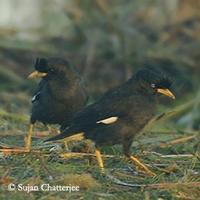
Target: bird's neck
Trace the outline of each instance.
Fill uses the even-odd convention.
[[[55,76],[50,77],[48,81],[49,81],[50,84],[54,84],[55,86],[64,87],[67,85],[71,85],[70,84],[75,82],[76,78],[73,74],[68,74],[64,72],[61,72]]]

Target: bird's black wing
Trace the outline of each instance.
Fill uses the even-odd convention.
[[[97,102],[85,108],[77,114],[74,118],[72,123],[70,127],[67,128],[60,134],[45,141],[50,141],[62,139],[71,135],[89,130],[98,126],[101,124],[108,124],[115,123],[119,120],[120,116],[119,117],[120,113],[119,113],[117,108],[118,103],[117,98],[111,98],[105,97],[107,98],[103,98]]]

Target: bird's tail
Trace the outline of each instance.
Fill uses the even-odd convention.
[[[76,129],[76,131],[71,127],[70,127],[66,129],[61,133],[44,141],[45,142],[53,141],[58,140],[59,140],[70,137],[71,138],[76,137],[83,138],[84,133],[80,132],[82,131],[77,131]]]

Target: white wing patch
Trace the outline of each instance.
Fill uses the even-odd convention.
[[[110,124],[111,124],[117,121],[118,119],[118,117],[110,117],[96,122],[97,123]]]
[[[31,100],[32,100],[33,103],[36,99],[36,96],[38,95],[34,95]]]
[[[39,99],[40,92],[37,93],[37,94],[33,96],[31,100],[32,102],[32,103]]]

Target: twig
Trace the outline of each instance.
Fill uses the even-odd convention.
[[[72,152],[68,152],[70,153],[66,153],[60,154],[60,157],[63,158],[78,157],[90,156],[94,157],[97,155],[90,153],[82,153],[74,152],[76,153]],[[122,156],[110,155],[106,155],[102,154],[102,157],[107,158],[125,158]]]
[[[183,143],[188,141],[189,140],[196,138],[196,135],[192,135],[192,136],[183,137],[175,139],[169,142],[163,143],[160,144],[160,147],[163,148],[178,144],[179,143]]]
[[[133,187],[146,187],[146,185],[144,184],[134,184],[126,183],[116,178],[110,174],[107,173],[106,176],[107,178],[116,184],[124,186]]]
[[[151,130],[153,131],[149,131],[148,134],[172,134],[172,135],[176,134],[187,135],[192,135],[190,134],[196,135],[194,134],[198,135],[199,133],[199,131],[189,130],[191,131],[186,131],[178,130],[180,131],[172,130],[165,130],[167,131],[163,130],[165,131],[161,130],[155,130],[157,131]]]
[[[165,155],[159,156],[162,158],[187,158],[196,157],[192,154],[178,154],[176,155]]]
[[[177,155],[173,154],[169,155],[164,155],[156,152],[152,152],[144,151],[144,153],[151,154],[153,154],[162,158],[188,158],[195,157],[195,155],[191,154],[175,154]]]
[[[126,183],[116,178],[109,174],[106,174],[106,177],[110,180],[116,184],[129,187],[137,187],[149,189],[176,189],[178,187],[198,187],[199,189],[200,185],[200,182],[196,182],[180,183],[166,183],[150,184],[136,184]]]
[[[50,171],[47,167],[45,163],[44,157],[43,157],[40,155],[38,155],[38,157],[40,161],[41,165],[46,173],[48,174],[48,176],[53,178],[54,177]]]
[[[162,183],[154,184],[146,185],[146,188],[153,189],[174,189],[178,187],[200,187],[200,182],[189,182],[185,183]]]
[[[7,148],[3,149],[0,149],[0,153],[1,152],[5,155],[15,154],[28,153],[39,153],[42,151],[36,150],[31,150],[31,151],[24,148],[16,148],[18,149],[12,148]]]

